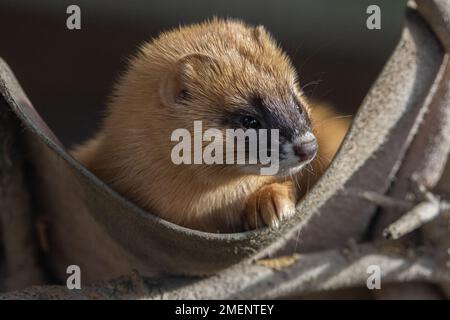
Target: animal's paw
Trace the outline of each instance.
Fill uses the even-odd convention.
[[[277,227],[282,220],[292,215],[295,211],[296,198],[294,186],[290,183],[273,183],[263,187],[248,198],[244,214],[244,229],[249,230],[259,228],[264,226]]]

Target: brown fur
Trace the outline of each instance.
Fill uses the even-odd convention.
[[[116,190],[141,206],[170,221],[191,228],[214,232],[232,232],[255,228],[263,224],[275,226],[280,219],[292,213],[298,196],[291,180],[283,182],[273,177],[246,174],[229,165],[176,165],[171,162],[170,152],[174,144],[170,140],[171,131],[178,128],[192,129],[194,120],[202,120],[204,129],[224,127],[217,116],[247,103],[245,98],[256,90],[270,103],[288,103],[293,90],[303,104],[308,105],[295,82],[295,72],[287,56],[280,50],[267,32],[261,27],[254,28],[237,21],[214,20],[193,25],[160,35],[157,39],[144,45],[137,56],[132,60],[129,69],[117,85],[102,127],[96,136],[73,151],[74,157]],[[339,145],[348,125],[329,122],[317,133],[320,148],[319,159],[330,159]],[[183,88],[188,88],[192,102],[188,108],[177,104],[177,97],[181,95]],[[323,110],[317,113],[317,121],[325,117],[333,117],[332,112]]]

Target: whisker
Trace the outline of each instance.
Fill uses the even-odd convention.
[[[320,127],[318,128],[323,128],[323,124],[324,125],[328,122],[335,120],[344,119],[353,118],[353,115],[344,115],[340,116],[332,117],[320,120],[314,122],[313,125],[315,128]]]
[[[320,84],[323,80],[321,79],[317,79],[319,80],[314,80],[309,82],[302,86],[301,85],[301,90],[304,91],[305,91],[306,88],[312,85],[316,85]]]

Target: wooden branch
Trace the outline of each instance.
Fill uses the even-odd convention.
[[[350,192],[346,190],[347,193],[364,199],[384,209],[394,209],[406,211],[401,217],[383,230],[383,236],[387,239],[391,239],[395,240],[419,228],[428,222],[429,222],[438,217],[438,215],[450,209],[450,203],[446,201],[443,201],[437,196],[425,189],[423,185],[417,185],[417,191],[416,199],[424,200],[414,205],[414,202],[400,199],[396,199],[391,197],[379,194],[369,191],[356,191]]]
[[[388,239],[392,239],[395,240],[421,227],[421,226],[437,217],[441,211],[440,208],[439,201],[425,201],[427,202],[422,202],[409,211],[396,221],[388,226],[383,232],[383,236]]]
[[[174,277],[159,279],[142,278],[137,274],[119,278],[109,282],[98,282],[92,285],[82,286],[82,290],[69,290],[62,286],[46,286],[34,287],[21,291],[0,295],[0,299],[128,299],[132,298],[159,299],[224,299],[229,298],[258,299],[269,299],[335,289],[366,286],[368,275],[367,268],[372,265],[380,266],[381,273],[381,287],[388,283],[411,281],[425,281],[438,282],[448,278],[450,270],[431,260],[427,250],[421,252],[390,243],[373,245],[367,244],[358,246],[354,249],[336,250],[300,255],[291,263],[275,269],[255,263],[249,263],[235,266],[211,277],[197,278]]]

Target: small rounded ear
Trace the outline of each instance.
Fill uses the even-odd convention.
[[[179,59],[168,72],[161,82],[160,91],[160,96],[163,103],[168,106],[176,104],[182,104],[189,99],[191,93],[189,91],[190,86],[189,85],[192,80],[204,69],[211,66],[216,63],[215,59],[205,54],[197,53],[186,55]]]

